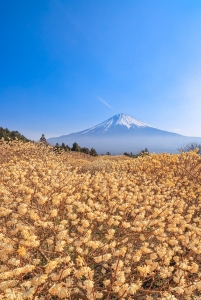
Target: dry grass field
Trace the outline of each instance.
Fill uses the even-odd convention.
[[[176,154],[154,154],[134,159],[124,156],[103,156],[95,157],[73,152],[58,154],[54,153],[50,147],[41,144],[0,141],[0,148],[0,299],[39,299],[43,300],[60,299],[85,299],[124,300],[135,299],[192,300],[200,299],[201,291],[201,157],[196,152]]]

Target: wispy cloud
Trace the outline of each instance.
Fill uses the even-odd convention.
[[[113,107],[108,104],[105,100],[98,96],[95,97],[105,105],[110,108],[113,109]]]

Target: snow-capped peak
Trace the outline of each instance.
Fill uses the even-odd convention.
[[[108,131],[111,127],[113,128],[117,126],[118,125],[126,126],[129,130],[132,127],[152,127],[147,124],[137,120],[126,114],[120,113],[122,114],[118,114],[107,120],[99,124],[98,125],[84,131],[81,133],[83,134],[91,132],[93,132],[96,130],[103,130],[104,132]]]
[[[113,119],[117,122],[115,122],[116,124],[114,125],[123,125],[127,127],[128,129],[134,125],[138,127],[146,127],[150,126],[142,122],[137,120],[126,114],[122,114],[124,113],[120,114],[119,114],[113,117]]]

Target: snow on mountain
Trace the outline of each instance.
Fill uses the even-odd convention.
[[[81,147],[95,148],[99,154],[104,153],[108,151],[112,154],[121,154],[125,152],[130,152],[137,153],[146,148],[151,152],[156,152],[178,153],[178,149],[185,144],[192,142],[201,142],[201,138],[193,138],[187,137],[174,133],[155,128],[132,117],[126,114],[121,113],[116,115],[109,119],[97,125],[79,132],[48,139],[47,141],[52,145],[64,143],[70,146],[76,141]]]
[[[133,127],[131,126],[144,127],[152,127],[148,125],[133,118],[128,115],[124,114],[119,114],[113,117],[113,118],[116,123],[116,125],[123,125],[127,127],[128,128]]]
[[[133,127],[131,126],[144,127],[148,127],[146,126],[150,127],[150,126],[142,122],[135,119],[128,115],[124,114],[120,114],[116,116],[116,125],[123,125],[127,127],[128,128]]]
[[[122,114],[118,114],[107,120],[91,128],[81,132],[84,134],[95,131],[101,129],[102,129],[106,132],[107,131],[112,127],[119,125],[122,125],[127,127],[128,129],[132,127],[152,127],[142,122],[137,120],[126,114],[120,113]]]

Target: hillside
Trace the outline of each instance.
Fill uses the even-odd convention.
[[[7,141],[11,140],[15,140],[17,138],[19,140],[23,140],[21,141],[27,142],[30,140],[28,139],[17,131],[11,131],[6,128],[5,129],[1,127],[0,128],[0,139],[3,138],[5,138],[3,139]]]

